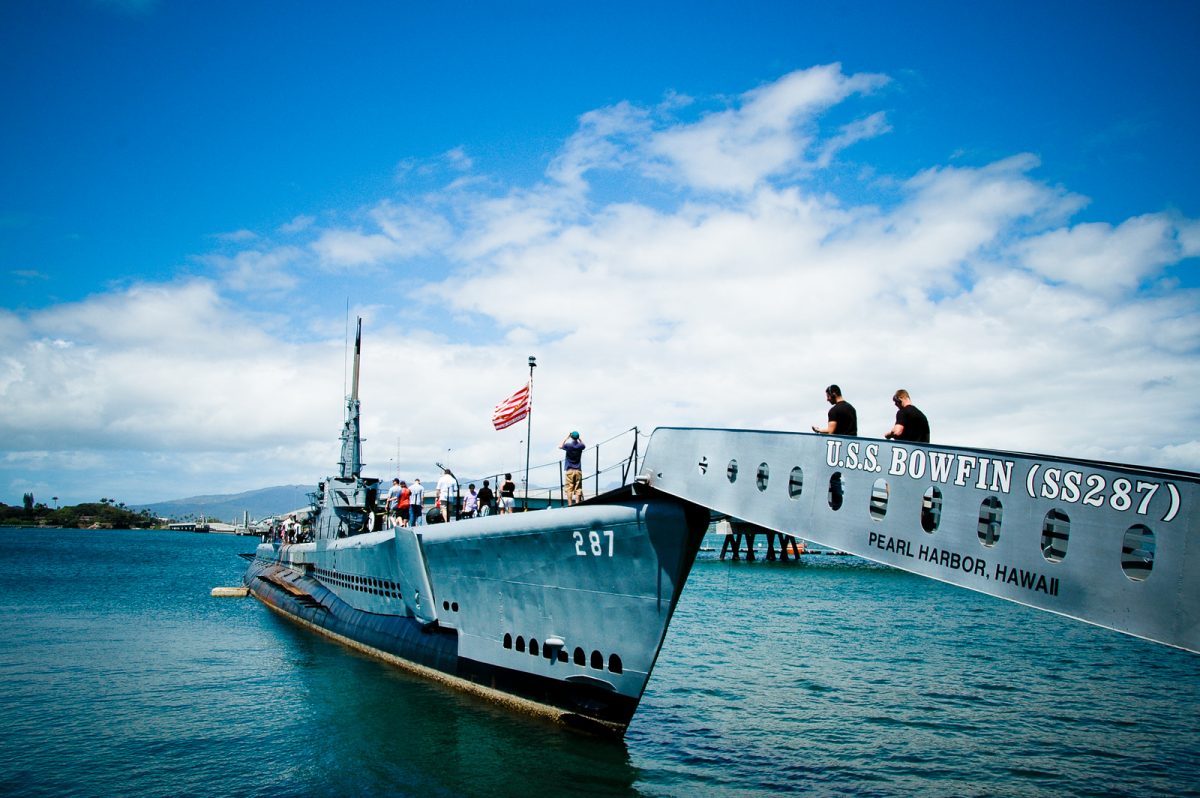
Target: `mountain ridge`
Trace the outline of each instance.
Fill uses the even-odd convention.
[[[177,520],[205,518],[209,520],[236,523],[241,522],[245,513],[249,513],[252,521],[268,516],[278,515],[309,506],[308,493],[312,490],[311,486],[297,485],[283,485],[257,489],[234,494],[211,494],[133,505],[135,511],[147,509],[156,516]]]

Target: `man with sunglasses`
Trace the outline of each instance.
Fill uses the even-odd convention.
[[[894,394],[892,401],[897,406],[896,422],[892,429],[886,434],[884,438],[904,441],[926,443],[930,442],[930,430],[928,421],[924,413],[912,404],[909,394],[905,389],[897,389]]]
[[[857,419],[856,410],[842,396],[840,386],[833,384],[825,388],[826,399],[831,405],[828,415],[828,423],[823,429],[812,425],[812,431],[816,433],[855,437],[857,433]]]

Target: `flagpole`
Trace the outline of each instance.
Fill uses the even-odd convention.
[[[533,385],[533,371],[536,366],[536,356],[528,356],[528,362],[530,370],[528,398],[527,399],[528,406],[527,419],[526,454],[525,475],[523,497],[523,511],[528,512],[529,473],[531,436],[532,407]]]

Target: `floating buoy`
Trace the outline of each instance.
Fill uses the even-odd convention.
[[[249,594],[249,587],[216,587],[211,590],[211,596],[216,597],[247,597]]]

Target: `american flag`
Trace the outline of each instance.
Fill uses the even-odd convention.
[[[496,430],[502,430],[526,418],[529,414],[531,409],[530,394],[530,385],[526,384],[511,396],[500,403],[494,408],[492,420]]]

